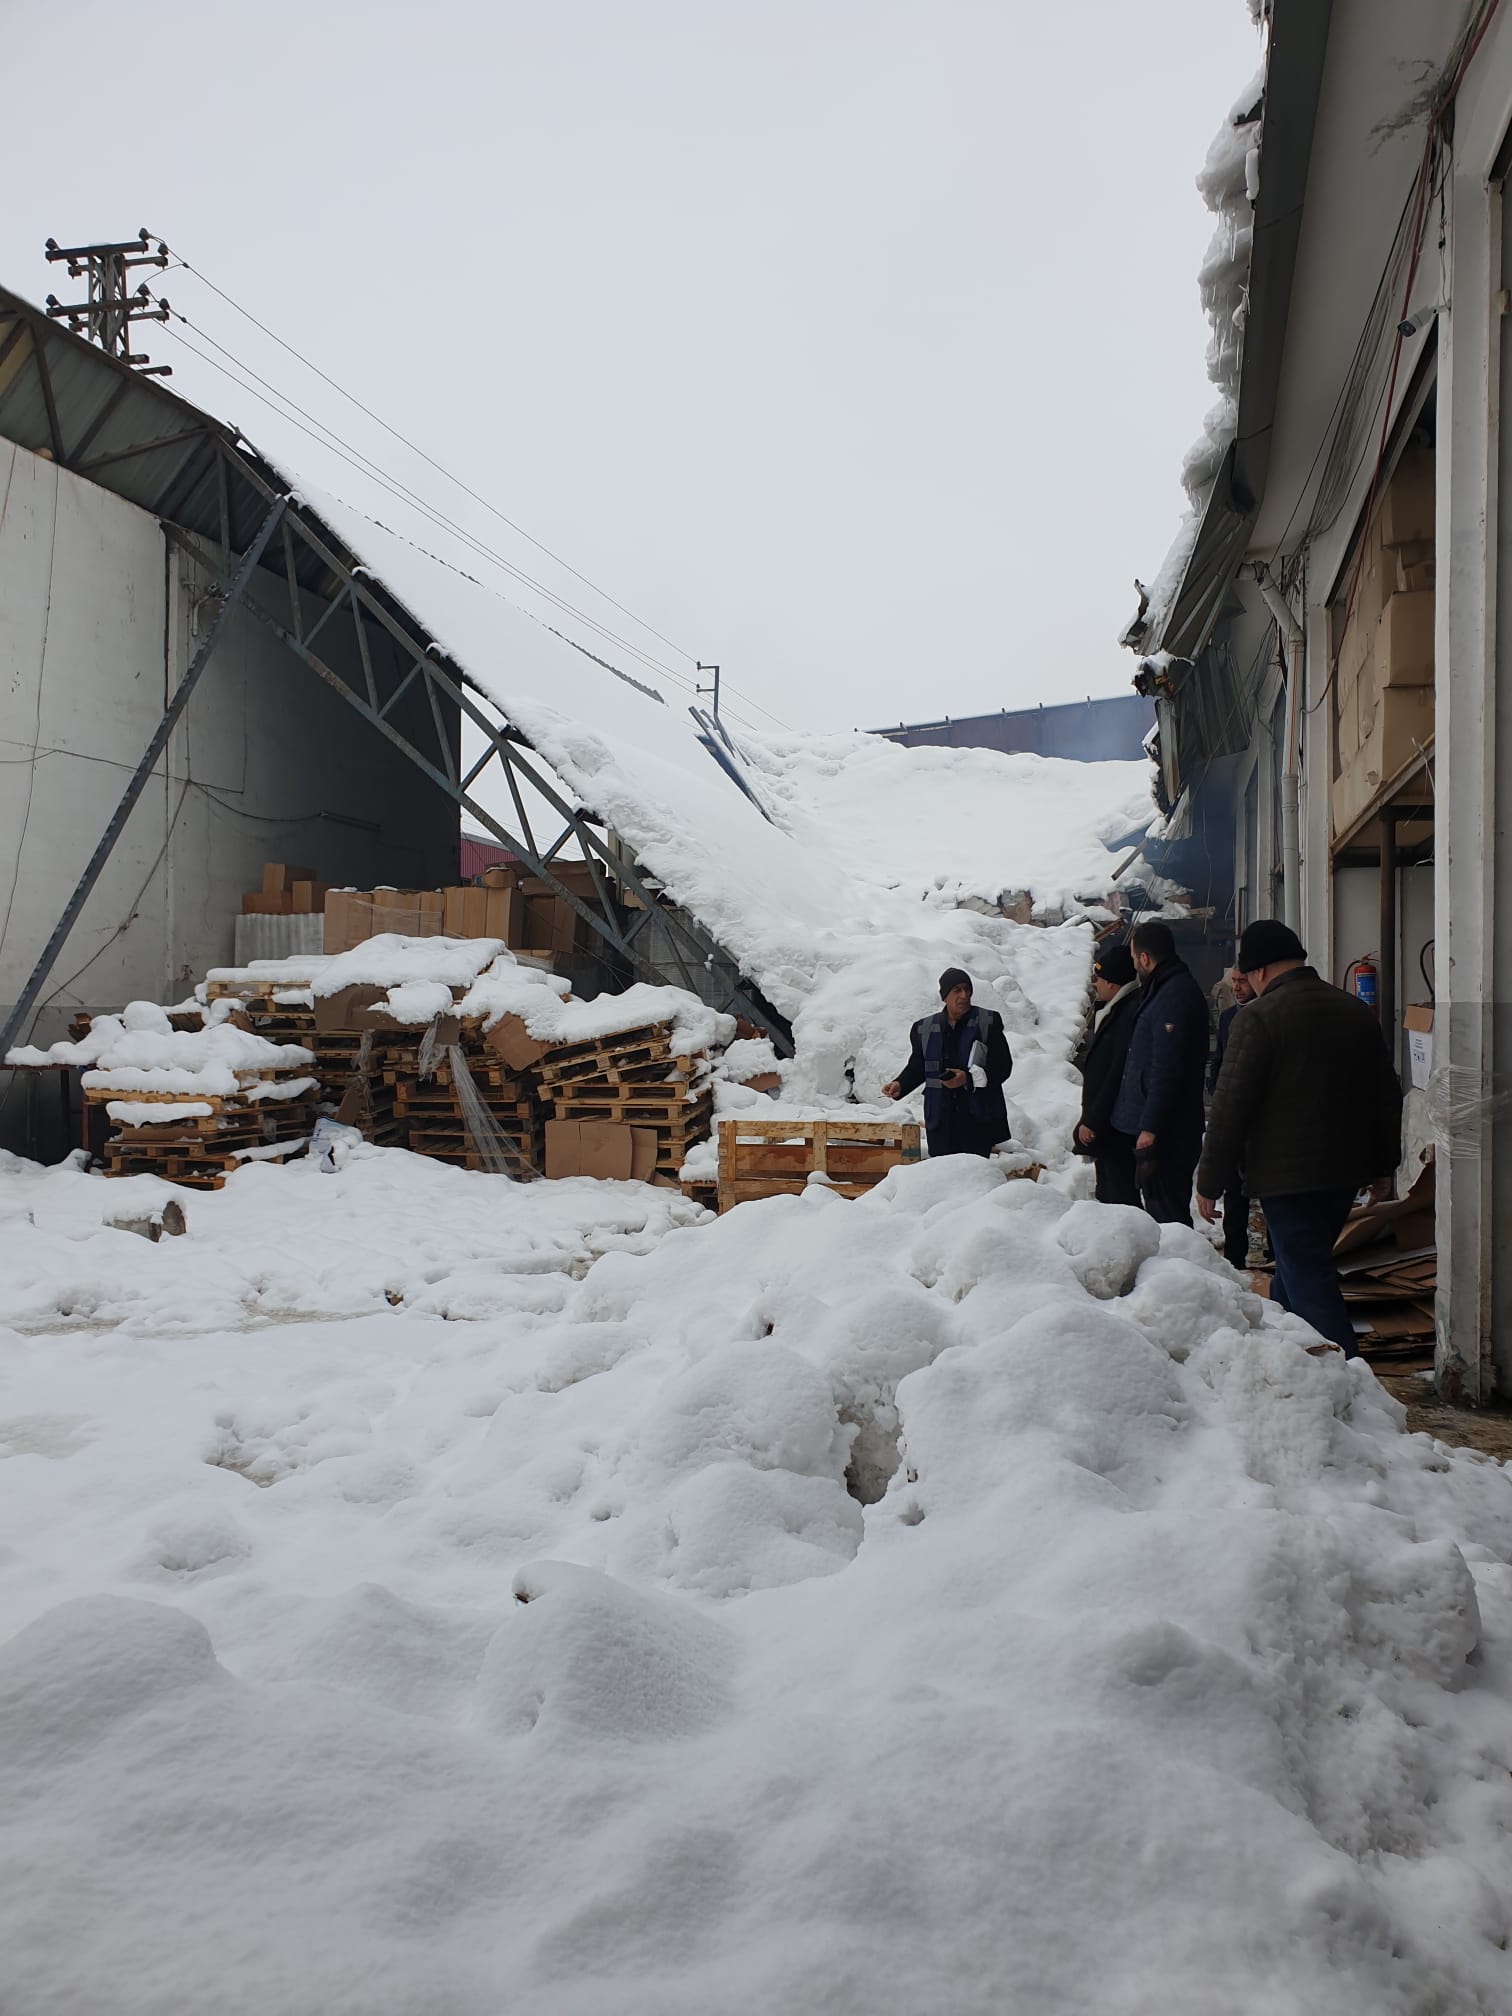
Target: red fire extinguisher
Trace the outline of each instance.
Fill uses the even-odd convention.
[[[1374,961],[1366,956],[1353,962],[1346,977],[1346,982],[1358,999],[1374,1013],[1378,1012],[1378,993],[1377,988],[1378,970]]]

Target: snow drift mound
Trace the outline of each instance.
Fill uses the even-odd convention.
[[[365,2012],[365,2016],[890,2010],[1368,2016],[1507,2011],[1512,1851],[1512,1487],[1503,1468],[1409,1437],[1366,1367],[1307,1355],[1310,1332],[1251,1296],[1198,1235],[954,1159],[897,1171],[864,1201],[781,1197],[601,1258],[578,1279],[567,1251],[513,1275],[464,1255],[470,1322],[384,1314],[217,1336],[0,1337],[10,1419],[0,1420],[0,1592],[16,1635],[0,1647],[0,1928],[9,2010]],[[255,1208],[265,1252],[343,1224],[343,1196],[407,1158],[375,1156],[332,1177],[251,1173],[194,1208],[187,1237],[137,1249],[164,1282],[194,1282],[194,1246]],[[392,1274],[446,1306],[446,1229],[421,1212],[387,1229]],[[529,1192],[447,1171],[507,1215],[545,1209]],[[550,1209],[598,1210],[603,1186],[560,1184]],[[41,1219],[47,1179],[20,1176]]]

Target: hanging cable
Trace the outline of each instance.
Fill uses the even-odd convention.
[[[684,657],[695,657],[629,609],[454,474],[429,453],[399,431],[249,311],[187,259],[178,262],[234,310],[386,432],[394,440],[420,458],[498,520],[658,640]]]
[[[186,270],[268,338],[356,408],[404,448],[414,454],[480,506],[639,627],[679,655],[691,659],[695,657],[637,614],[509,517],[420,446],[400,432],[256,316],[252,314],[190,261],[173,253],[174,267]],[[430,515],[465,538],[477,549],[537,592],[552,598],[557,605],[597,629],[599,633],[696,693],[697,684],[613,632],[608,627],[575,608],[481,542],[457,528],[444,512],[427,504],[401,482],[400,489]],[[202,327],[177,311],[171,311],[174,319],[183,323],[263,386],[376,472],[378,466],[328,426],[252,369]],[[754,698],[726,681],[727,688],[738,693],[741,700],[782,728],[787,725]]]
[[[689,694],[697,694],[696,683],[537,581],[383,468],[214,339],[174,309],[164,331],[199,360],[262,403],[290,425],[394,497],[420,513],[431,525],[455,538],[478,557],[498,567],[522,585]],[[230,359],[235,371],[210,356],[172,324],[182,323]],[[470,579],[475,579],[412,540],[405,540],[431,559]],[[741,725],[754,731],[755,724],[734,708],[728,710]],[[781,726],[786,725],[744,694],[745,701]],[[373,524],[380,523],[354,505],[346,506]],[[379,527],[394,536],[405,537],[390,527]]]

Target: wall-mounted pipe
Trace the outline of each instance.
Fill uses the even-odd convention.
[[[1283,903],[1284,920],[1294,931],[1301,932],[1301,862],[1298,770],[1300,712],[1305,672],[1305,631],[1263,564],[1256,562],[1252,573],[1267,607],[1278,625],[1288,655],[1287,716],[1281,789]]]

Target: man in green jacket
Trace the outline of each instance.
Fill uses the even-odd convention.
[[[1214,1093],[1196,1182],[1200,1214],[1211,1223],[1219,1199],[1242,1167],[1249,1194],[1261,1201],[1276,1263],[1271,1296],[1353,1357],[1357,1345],[1333,1259],[1333,1247],[1359,1189],[1392,1175],[1400,1162],[1401,1088],[1378,1022],[1364,1003],[1325,982],[1309,964],[1296,934],[1278,920],[1256,920],[1242,934],[1236,967],[1249,978],[1257,997],[1234,1021]]]

